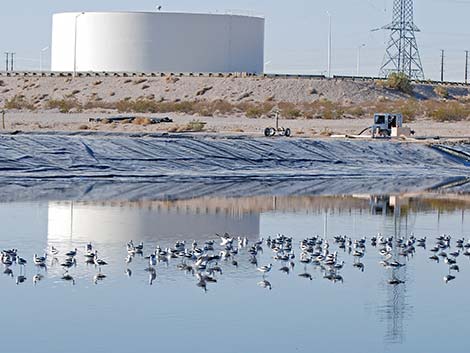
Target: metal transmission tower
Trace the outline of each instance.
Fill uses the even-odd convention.
[[[413,0],[394,0],[393,17],[392,23],[381,28],[392,31],[387,47],[383,63],[379,74],[386,77],[392,73],[404,73],[409,77],[415,79],[424,79],[424,74],[417,43],[415,33],[420,31],[418,27],[414,24],[413,17]]]

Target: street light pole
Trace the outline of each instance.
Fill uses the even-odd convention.
[[[40,72],[44,71],[43,70],[43,53],[45,53],[49,48],[49,46],[48,46],[41,49],[40,54]]]
[[[329,25],[328,34],[328,69],[327,69],[329,79],[331,76],[331,57],[332,37],[332,22],[331,15],[329,11],[327,11],[328,19],[328,27]]]
[[[83,12],[75,16],[75,20],[74,27],[75,25],[74,40],[74,53],[73,72],[73,78],[77,77],[76,76],[77,66],[77,28],[78,18],[85,13]]]
[[[356,76],[359,77],[360,75],[360,70],[361,52],[361,48],[365,47],[366,46],[365,44],[361,44],[361,45],[357,47],[357,61]]]

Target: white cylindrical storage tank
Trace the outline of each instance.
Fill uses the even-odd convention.
[[[53,16],[51,71],[68,72],[76,71],[89,72],[236,72],[262,73],[264,63],[264,18],[260,17],[222,14],[193,14],[187,13],[92,12],[88,13],[60,13]]]

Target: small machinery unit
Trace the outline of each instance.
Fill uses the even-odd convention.
[[[373,138],[380,137],[398,137],[403,136],[408,137],[414,133],[408,128],[403,127],[403,118],[401,114],[377,113],[374,116],[374,123],[371,128],[371,133]]]
[[[274,110],[275,123],[275,127],[266,127],[264,131],[264,135],[267,137],[272,137],[276,135],[276,134],[280,136],[290,137],[291,135],[291,129],[289,128],[279,127],[279,115],[280,113],[277,109],[275,112]]]

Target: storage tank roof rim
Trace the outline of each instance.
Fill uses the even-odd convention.
[[[253,14],[253,15],[233,13],[218,13],[180,12],[158,11],[153,12],[151,11],[89,11],[72,11],[68,12],[64,12],[54,13],[53,16],[64,15],[82,14],[89,15],[126,15],[124,14],[133,15],[177,15],[200,16],[215,16],[238,17],[244,17],[254,19],[265,19],[265,15],[261,15]]]

